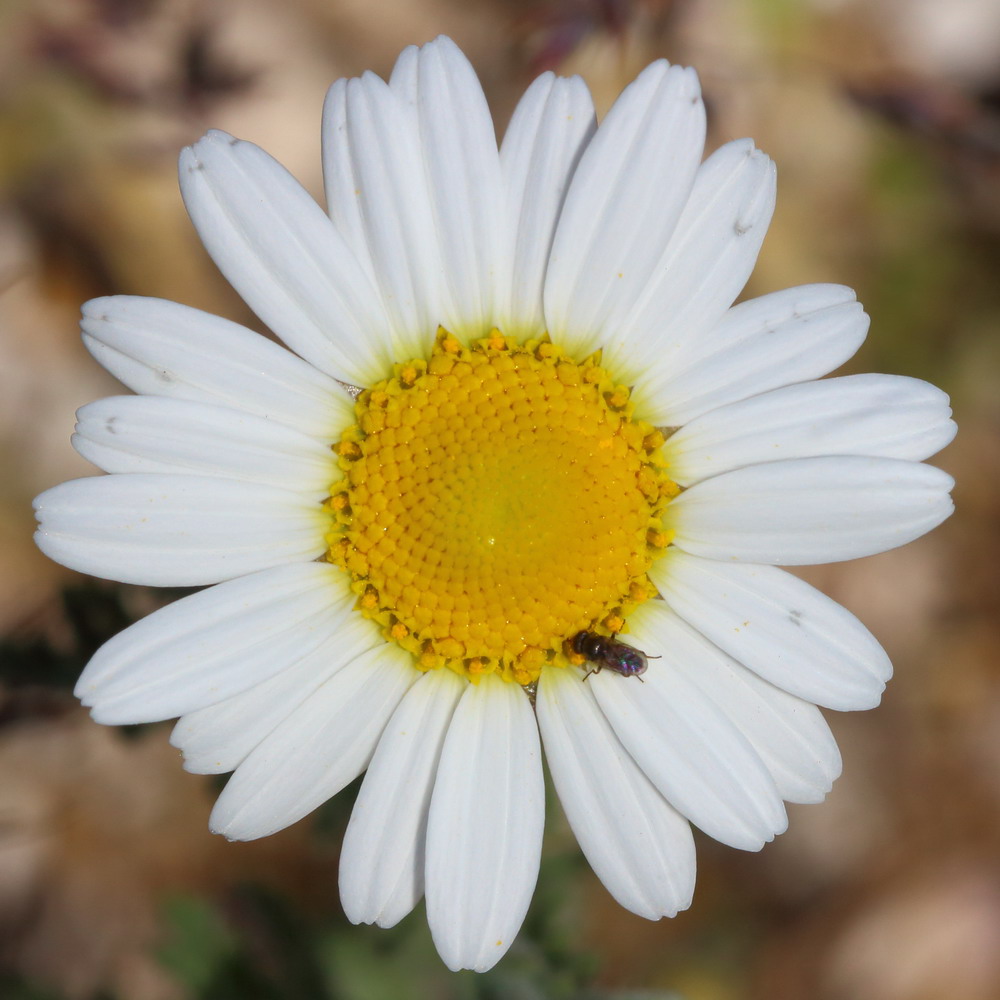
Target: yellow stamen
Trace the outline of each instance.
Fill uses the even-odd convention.
[[[519,342],[496,331],[468,348],[442,328],[430,358],[396,365],[393,376],[361,393],[356,401],[356,421],[334,448],[344,479],[332,485],[329,506],[334,516],[327,557],[351,573],[360,611],[382,624],[384,635],[412,653],[420,670],[447,667],[475,682],[487,672],[523,685],[536,681],[543,667],[579,661],[565,647],[566,640],[580,630],[620,631],[633,608],[656,593],[646,573],[669,540],[659,517],[678,489],[665,475],[659,450],[664,437],[648,424],[633,421],[628,389],[616,384],[595,356],[577,364],[546,339]]]

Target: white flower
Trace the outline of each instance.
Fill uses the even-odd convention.
[[[542,743],[566,814],[593,868],[622,906],[654,920],[689,906],[696,871],[690,823],[731,846],[755,851],[787,825],[783,801],[819,802],[840,770],[839,753],[817,705],[845,711],[876,705],[891,667],[879,644],[849,612],[777,567],[861,557],[914,540],[949,516],[951,477],[922,463],[954,436],[946,396],[922,381],[876,374],[815,381],[849,359],[864,339],[868,319],[847,287],[798,287],[732,306],[753,266],[774,206],[775,169],[747,140],[729,143],[701,163],[705,116],[694,71],[653,63],[627,88],[599,128],[583,81],[542,75],[523,96],[499,152],[479,81],[456,46],[444,38],[403,53],[388,85],[373,75],[332,85],[322,132],[329,216],[261,149],[214,131],[181,155],[182,193],[204,244],[232,285],[295,355],[234,324],[174,303],[122,296],[86,304],[83,338],[96,359],[137,394],[84,406],[73,444],[110,475],[62,484],[38,497],[38,545],[53,558],[80,571],[147,586],[215,585],[152,614],[104,645],[85,670],[76,692],[109,725],[180,718],[172,738],[195,773],[234,772],[212,813],[212,828],[235,840],[262,837],[300,819],[368,768],[344,843],[340,891],[350,920],[393,925],[425,894],[433,939],[449,968],[488,969],[505,953],[523,920],[536,879],[543,828]],[[652,658],[642,682],[605,670],[582,682],[587,665],[568,643],[578,632],[628,629],[628,641]]]

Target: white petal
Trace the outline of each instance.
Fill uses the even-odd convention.
[[[637,417],[659,426],[680,426],[711,409],[785,385],[822,377],[849,359],[865,339],[869,321],[851,289],[835,285],[810,285],[787,289],[741,303],[728,311],[717,325],[700,337],[689,339],[676,368],[657,366],[636,378],[633,394]]]
[[[412,657],[393,644],[385,643],[347,663],[295,710],[240,764],[218,799],[210,819],[210,828],[232,840],[251,840],[266,836],[297,822],[343,788],[366,768],[382,731],[402,697],[419,676],[412,664]]]
[[[502,143],[500,157],[511,224],[512,279],[508,304],[501,298],[498,325],[506,332],[536,335],[545,325],[542,304],[543,284],[555,230],[570,180],[585,146],[596,130],[596,119],[589,91],[580,77],[560,78],[546,72],[532,83],[515,109]]]
[[[84,342],[97,361],[136,393],[218,404],[262,416],[321,438],[335,438],[353,420],[353,402],[338,383],[280,346],[239,325],[190,307],[159,299],[130,296],[114,296],[91,300],[83,306],[82,328]]]
[[[429,671],[409,690],[389,722],[375,752],[361,788],[343,841],[340,864],[340,890],[345,913],[353,923],[375,923],[383,927],[393,926],[414,907],[423,894],[426,827],[431,796],[444,739],[455,707],[469,683],[447,669]]]
[[[496,321],[497,294],[507,284],[508,257],[504,201],[496,139],[491,116],[483,91],[471,64],[451,39],[442,36],[418,49],[412,46],[402,52],[389,84],[415,124],[419,138],[419,158],[408,166],[417,175],[423,170],[442,257],[447,295],[443,325],[467,338],[485,335]]]
[[[267,679],[218,703],[186,713],[178,721],[172,732],[170,743],[183,752],[185,769],[194,773],[217,774],[234,770],[271,732],[329,678],[357,656],[379,646],[384,642],[374,622],[353,611],[337,619],[333,634],[311,652]],[[345,595],[344,602],[349,608],[353,601]]]
[[[703,150],[705,117],[696,73],[661,60],[648,67],[622,92],[583,154],[567,194],[553,244],[544,290],[545,315],[551,337],[578,357],[589,353],[619,328],[652,276],[688,197]]]
[[[324,531],[328,530],[329,517],[318,503],[288,491],[252,483],[208,477],[149,474],[144,473],[94,477],[66,482],[43,493],[34,500],[39,527],[34,539],[44,554],[74,570],[122,582],[153,586],[195,586],[214,583],[273,566],[315,559],[325,551]]]
[[[331,483],[340,477],[331,447],[286,426],[230,407],[152,396],[119,396],[91,403],[78,410],[73,446],[85,458],[109,473],[145,472],[212,475],[255,482],[313,495],[318,501],[329,495]]]
[[[733,847],[756,851],[788,826],[781,799],[769,771],[747,739],[713,702],[686,678],[654,659],[642,679],[626,678],[606,671],[589,677],[597,701],[624,746],[663,796],[683,815],[710,836]]]
[[[449,969],[488,970],[505,954],[524,919],[538,874],[544,815],[544,788],[538,732],[529,700],[519,686],[488,676],[466,690],[455,712],[444,745],[430,807],[427,832],[426,883],[427,916],[436,948]]]
[[[706,558],[789,565],[814,564],[852,559],[898,547],[926,533],[949,516],[954,506],[948,493],[955,481],[937,468],[918,463],[870,457],[818,457],[768,463],[732,471],[694,485],[670,504],[663,522],[677,533],[673,542],[683,550]]]
[[[927,382],[901,376],[864,374],[788,386],[705,413],[672,435],[665,449],[669,475],[678,483],[687,485],[733,469],[770,461],[828,455],[862,455],[921,461],[950,443],[956,432],[947,395]]]
[[[671,239],[646,288],[625,320],[603,341],[603,363],[612,368],[620,380],[631,384],[640,373],[654,379],[673,373],[693,344],[699,343],[728,310],[751,274],[775,206],[776,172],[771,160],[746,139],[728,143],[712,154],[699,168],[690,196]]]
[[[378,285],[391,326],[394,356],[399,360],[427,355],[446,310],[442,257],[424,172],[419,167],[421,156],[417,126],[387,84],[371,72],[362,77],[334,84],[324,109],[324,168],[331,214]]]
[[[770,684],[732,659],[679,618],[662,601],[649,601],[630,617],[630,634],[641,649],[656,651],[662,658],[666,668],[679,673],[716,704],[746,737],[767,767],[783,800],[802,803],[822,801],[841,771],[841,756],[828,725],[816,707]]]
[[[330,217],[376,288],[379,284],[368,243],[367,228],[359,197],[361,181],[356,175],[347,126],[347,101],[348,79],[340,78],[331,85],[324,102],[322,124],[322,152],[325,194]]]
[[[670,549],[651,569],[651,577],[672,609],[720,648],[771,683],[807,701],[840,711],[866,709],[876,706],[893,669],[887,656],[871,633],[850,612],[802,580],[774,567],[710,561]]]
[[[695,883],[695,851],[690,825],[662,797],[624,749],[594,699],[589,683],[582,683],[576,671],[553,669],[544,671],[538,685],[536,709],[552,778],[572,829],[595,873],[622,906],[650,920],[673,915],[690,905]]]
[[[310,563],[265,571],[224,583],[181,599],[147,616],[102,645],[79,678],[75,692],[100,723],[116,724],[147,722],[171,718],[218,702],[256,685],[313,651],[335,634],[354,603],[345,573],[332,565]]]
[[[366,272],[323,211],[285,169],[258,147],[215,129],[180,154],[180,180],[182,196],[205,247],[223,274],[257,315],[296,352],[325,373],[359,386],[372,384],[391,370],[392,352],[387,321],[378,296]]]

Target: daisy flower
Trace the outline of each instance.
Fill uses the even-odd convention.
[[[367,769],[343,844],[339,889],[350,920],[392,926],[423,897],[436,948],[449,968],[490,969],[507,950],[523,921],[537,876],[543,828],[542,746],[566,816],[594,870],[623,907],[654,920],[689,906],[696,872],[691,825],[733,847],[756,851],[786,827],[785,802],[819,802],[841,769],[838,750],[820,710],[874,707],[892,668],[876,640],[852,614],[778,567],[863,557],[916,539],[950,514],[950,476],[922,463],[954,436],[947,396],[924,382],[879,374],[820,379],[855,354],[869,321],[848,287],[812,284],[732,305],[751,272],[775,204],[775,168],[747,139],[728,143],[704,160],[705,111],[694,71],[656,61],[627,87],[599,127],[584,82],[543,74],[521,99],[499,149],[483,92],[468,61],[447,37],[402,53],[388,83],[371,74],[333,84],[324,107],[323,148],[328,214],[262,149],[214,130],[180,156],[181,190],[196,229],[221,272],[288,350],[236,324],[172,302],[119,295],[85,304],[82,336],[95,358],[135,393],[81,408],[74,447],[109,475],[64,483],[37,498],[39,547],[69,568],[123,582],[151,586],[209,586],[150,615],[106,643],[85,669],[76,691],[99,723],[127,724],[179,718],[171,738],[193,773],[233,772],[212,813],[211,829],[239,841],[266,836],[299,820]],[[594,651],[616,634],[650,658],[642,678]]]

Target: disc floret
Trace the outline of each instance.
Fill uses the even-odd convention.
[[[420,670],[447,667],[474,681],[488,672],[520,684],[532,683],[547,664],[564,666],[579,659],[565,645],[567,638],[584,629],[619,632],[633,608],[656,593],[646,571],[669,541],[660,516],[679,489],[663,472],[662,433],[633,417],[629,389],[614,382],[596,354],[577,363],[545,337],[520,342],[497,331],[467,347],[441,328],[430,357],[395,365],[391,376],[359,394],[355,407],[356,421],[334,446],[343,478],[333,485],[328,505],[334,515],[327,557],[350,572],[361,612],[381,624],[384,636],[412,653]]]

